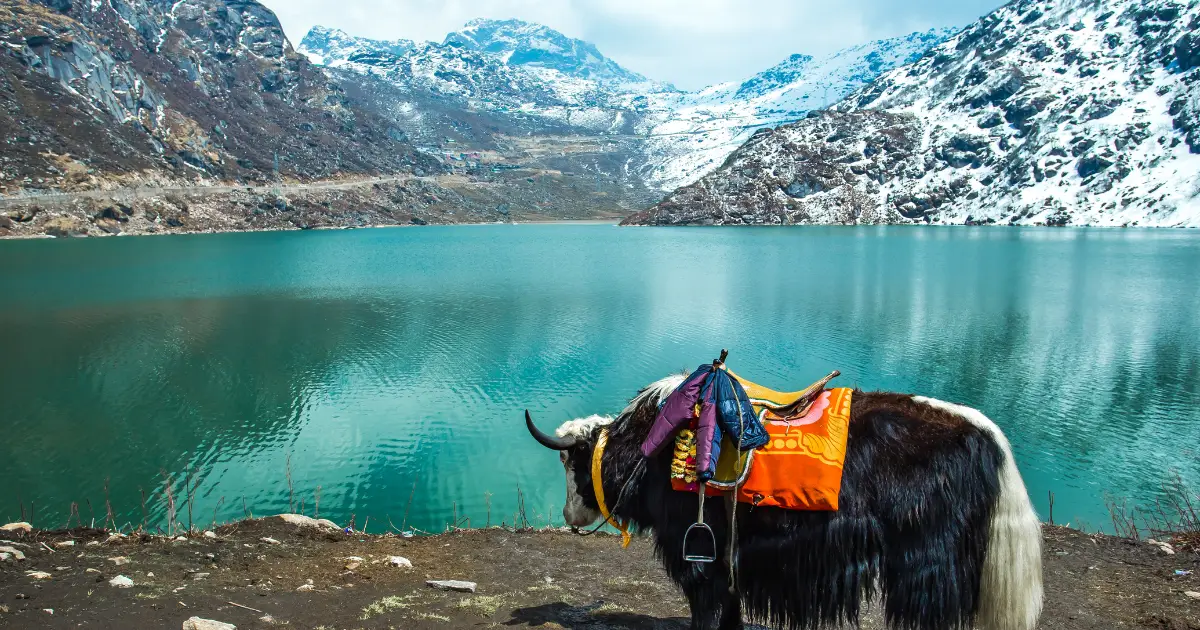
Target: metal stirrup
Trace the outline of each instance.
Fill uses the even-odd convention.
[[[696,480],[699,486],[698,513],[697,522],[691,525],[685,532],[683,547],[684,561],[698,563],[713,563],[716,559],[716,551],[717,547],[714,533],[710,526],[704,522],[704,507],[706,496],[706,482]],[[707,549],[696,549],[696,543],[707,542]]]

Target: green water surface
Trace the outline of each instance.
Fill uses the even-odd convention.
[[[929,395],[981,408],[1009,434],[1035,503],[1045,517],[1050,491],[1056,494],[1055,519],[1098,527],[1107,525],[1106,494],[1148,503],[1174,470],[1195,485],[1200,476],[1200,232],[1180,231],[901,227],[742,229],[623,229],[605,225],[526,225],[0,242],[0,521],[15,520],[33,504],[35,525],[63,526],[75,501],[85,522],[104,519],[104,483],[121,522],[142,521],[141,491],[146,492],[148,521],[164,522],[164,472],[182,494],[182,471],[195,470],[194,523],[302,509],[312,515],[319,485],[321,515],[382,531],[389,521],[439,531],[457,516],[475,526],[512,522],[521,488],[530,522],[560,522],[564,485],[558,459],[526,436],[520,414],[528,407],[547,429],[574,416],[617,412],[640,387],[673,371],[692,368],[729,347],[731,368],[775,389],[800,388],[835,368],[845,373],[838,384]]]

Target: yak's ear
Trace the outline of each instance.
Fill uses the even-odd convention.
[[[574,436],[568,436],[560,438],[546,434],[536,427],[528,410],[525,410],[526,427],[534,439],[544,446],[552,450],[565,451],[575,446],[578,439]]]

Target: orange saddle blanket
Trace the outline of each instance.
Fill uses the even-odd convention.
[[[708,496],[721,496],[737,490],[737,500],[743,503],[794,510],[837,511],[848,437],[852,390],[847,388],[828,389],[821,392],[808,408],[786,418],[776,415],[771,409],[780,409],[811,393],[811,389],[789,393],[777,392],[750,382],[731,373],[742,384],[771,439],[764,447],[748,453],[738,453],[735,444],[723,442],[716,477],[706,485]],[[673,490],[697,493],[694,470],[689,474],[678,474],[691,449],[677,438],[675,470],[671,480]]]

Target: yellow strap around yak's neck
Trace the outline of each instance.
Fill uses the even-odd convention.
[[[603,429],[599,436],[593,453],[591,469],[592,482],[599,509],[606,522],[620,531],[622,535],[622,547],[627,548],[631,542],[631,535],[629,531],[628,522],[622,523],[617,521],[609,512],[606,504],[601,475],[602,459],[608,440],[608,429]]]

